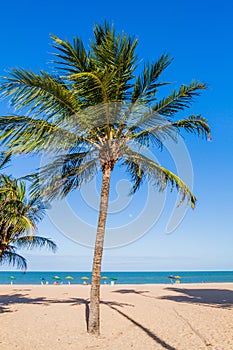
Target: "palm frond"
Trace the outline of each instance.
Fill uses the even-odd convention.
[[[24,211],[24,215],[25,215],[32,221],[36,224],[37,223],[41,221],[46,214],[46,210],[51,208],[49,207],[51,207],[49,203],[47,202],[43,202],[41,198],[37,196],[33,196],[35,197],[29,197],[29,198],[26,205],[25,206]]]
[[[167,116],[165,117],[171,118],[172,116],[178,112],[190,107],[190,105],[192,102],[194,97],[200,95],[200,91],[206,89],[206,85],[200,82],[197,82],[193,81],[188,85],[182,85],[178,91],[174,91],[167,97],[159,101],[159,102],[152,106],[152,111],[160,115]]]
[[[81,71],[87,71],[89,62],[88,58],[88,54],[85,49],[84,45],[82,41],[79,37],[73,37],[73,45],[67,40],[64,41],[51,33],[50,37],[54,40],[52,45],[58,52],[53,55],[60,60],[53,61],[58,64],[58,68],[67,71],[67,74],[74,74]]]
[[[44,237],[31,235],[29,235],[18,237],[13,240],[13,245],[14,243],[15,247],[19,249],[24,248],[28,249],[39,248],[46,248],[50,250],[55,253],[56,252],[57,248],[56,244],[50,239]]]
[[[169,83],[156,82],[165,69],[169,66],[173,59],[171,59],[169,55],[163,54],[158,61],[153,64],[148,64],[144,66],[144,69],[142,74],[137,77],[132,94],[132,98],[131,102],[134,103],[142,102],[146,104],[151,102],[155,100],[157,91],[159,87]]]
[[[159,191],[163,191],[169,186],[171,190],[175,187],[181,196],[180,204],[186,199],[190,204],[193,209],[195,206],[196,198],[186,184],[176,175],[170,171],[159,165],[159,164],[143,155],[133,151],[128,148],[125,151],[125,157],[129,163],[131,161],[136,164],[139,169],[140,167],[140,172],[146,177],[147,181],[151,182]],[[135,183],[133,193],[140,187]],[[140,185],[141,180],[138,184]]]
[[[10,161],[11,157],[11,153],[9,152],[1,152],[0,155],[0,169],[3,170],[8,162]]]
[[[21,153],[40,152],[44,150],[55,151],[63,149],[63,150],[68,149],[74,144],[88,142],[83,137],[72,132],[72,124],[73,118],[71,118],[71,124],[69,128],[65,122],[59,126],[42,119],[35,119],[25,116],[4,116],[0,118],[0,140],[15,153]]]
[[[106,73],[105,71],[92,71],[90,72],[80,72],[73,74],[69,76],[69,80],[73,82],[78,94],[80,98],[84,98],[91,105],[95,104],[106,103],[110,102],[108,95],[108,89],[111,85],[112,78],[115,73],[114,71]]]
[[[98,160],[96,157],[92,157],[89,153],[83,152],[84,153],[73,154],[69,154],[65,156],[58,157],[52,162],[48,164],[41,168],[37,174],[37,180],[32,184],[31,191],[32,196],[41,194],[45,200],[51,200],[57,197],[60,198],[64,198],[67,194],[75,189],[80,188],[82,184],[90,181],[95,175],[99,167]]]
[[[177,122],[172,123],[172,126],[179,130],[182,129],[188,132],[198,134],[196,135],[201,136],[209,139],[210,140],[211,139],[210,128],[206,119],[201,117],[200,115],[196,116],[193,115],[188,118],[181,120],[175,121]]]
[[[95,63],[99,69],[103,69],[107,66],[108,67],[113,67],[119,71],[122,75],[123,80],[127,75],[127,80],[130,80],[132,78],[132,74],[136,67],[135,65],[137,58],[135,52],[137,46],[138,40],[123,33],[116,35],[115,33],[114,26],[109,24],[110,23],[105,22],[103,26],[98,24],[95,25],[94,30],[94,39],[91,43],[91,59],[95,58]]]
[[[191,133],[196,134],[205,138],[211,139],[210,128],[206,119],[200,116],[191,115],[190,117],[173,122],[168,122],[166,119],[162,124],[157,117],[146,120],[146,122],[138,125],[137,128],[134,128],[131,139],[144,145],[148,147],[152,144],[157,144],[161,148],[163,144],[164,140],[171,138],[172,140],[176,141],[178,136],[182,130]]]
[[[24,215],[22,215],[22,213],[16,211],[15,213],[9,213],[8,211],[6,219],[9,223],[11,225],[13,225],[15,234],[20,234],[18,233],[24,232],[26,233],[34,231],[36,229],[36,225],[35,224],[28,216]]]
[[[144,115],[142,114],[134,121],[132,125],[129,125],[128,129],[124,136],[126,136],[131,140],[149,148],[152,145],[157,147],[162,150],[164,141],[168,138],[173,138],[171,139],[176,140],[176,136],[178,136],[174,134],[178,132],[176,130],[167,119],[162,116],[160,116],[156,113],[152,113],[151,111],[147,111]]]
[[[2,77],[2,82],[0,89],[3,97],[10,97],[10,103],[17,110],[28,108],[28,114],[33,114],[36,116],[45,113],[47,119],[60,116],[76,114],[78,112],[80,103],[78,99],[61,79],[62,78],[55,78],[46,72],[42,71],[38,74],[22,69],[12,69],[9,73],[9,77]]]
[[[7,201],[8,202],[14,200],[16,201],[19,200],[21,201],[25,194],[25,184],[22,182],[7,175],[1,174],[0,177],[0,198],[3,203],[4,201],[4,205],[6,205],[6,199]]]
[[[114,27],[105,22],[103,26],[96,24],[94,30],[94,39],[91,43],[92,50],[90,56],[95,66],[99,71],[105,71],[105,75],[113,74],[112,80],[111,89],[108,89],[108,94],[110,102],[123,101],[127,99],[130,95],[129,90],[132,86],[131,80],[133,77],[134,72],[136,68],[136,62],[137,58],[135,52],[137,46],[138,40],[123,33],[116,35],[115,32]]]
[[[0,264],[6,264],[10,265],[15,266],[20,269],[25,270],[27,269],[27,261],[25,258],[18,254],[12,251],[5,250],[1,255]]]
[[[124,159],[123,163],[122,161],[122,166],[126,166],[127,171],[129,174],[131,178],[131,183],[132,181],[133,185],[130,191],[130,195],[133,195],[140,187],[145,179],[144,171],[142,169],[139,164],[129,159]]]
[[[139,133],[135,132],[135,135],[133,134],[129,136],[130,140],[131,140],[137,144],[149,148],[153,147],[157,148],[162,151],[164,146],[164,142],[166,138],[166,133],[161,133],[151,132],[146,130],[141,131],[141,129],[139,129],[138,132]],[[173,134],[172,137],[173,139]]]

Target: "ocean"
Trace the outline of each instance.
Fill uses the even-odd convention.
[[[166,272],[102,272],[101,284],[105,283],[110,284],[112,279],[114,279],[116,284],[170,284],[171,282],[170,275],[175,276],[180,276],[180,283],[196,283],[233,282],[233,271],[168,271]],[[0,284],[39,284],[43,283],[52,284],[55,282],[59,284],[65,284],[69,283],[74,284],[83,284],[84,280],[89,284],[91,280],[91,272],[68,272],[52,271],[50,272],[46,271],[28,272],[24,273],[19,271],[15,272],[10,272],[0,271]]]

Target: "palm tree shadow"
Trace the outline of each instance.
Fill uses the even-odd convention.
[[[0,295],[0,307],[11,306],[15,304],[37,304],[42,305],[40,304],[46,305],[50,305],[48,304],[52,301],[43,297],[33,298],[29,297],[26,295],[19,293],[16,294],[11,295],[5,294],[7,295]]]
[[[86,328],[88,328],[89,312],[89,299],[80,298],[60,299],[51,299],[44,297],[40,297],[34,298],[26,294],[16,293],[18,294],[8,295],[9,294],[4,295],[0,295],[0,313],[11,312],[13,311],[10,308],[11,306],[19,304],[31,304],[48,306],[51,304],[57,304],[66,303],[71,305],[72,306],[83,305],[84,303],[85,307],[85,314]],[[106,305],[122,307],[127,306],[134,306],[134,305],[126,303],[122,303],[111,301],[101,301],[101,304],[105,304]]]
[[[161,339],[154,333],[149,329],[138,322],[124,312],[118,309],[116,306],[124,307],[125,306],[135,307],[135,304],[121,303],[111,301],[105,302],[107,301],[102,301],[101,304],[103,304],[111,308],[131,322],[144,332],[157,343],[161,345],[164,349],[171,350],[176,350],[175,348],[168,344],[163,340]],[[139,291],[126,289],[124,290],[119,290],[114,292],[116,292],[125,294],[128,293],[133,293],[141,295],[146,297],[150,297],[143,294],[148,292],[150,291]]]
[[[9,294],[4,295],[0,295],[0,313],[11,312],[12,312],[9,307],[14,305],[21,304],[31,304],[48,306],[51,304],[67,303],[71,305],[71,306],[84,304],[85,306],[85,313],[86,327],[88,326],[89,312],[89,301],[86,299],[81,298],[59,299],[50,299],[45,297],[41,297],[33,298],[26,294],[16,293],[18,294],[8,295]]]
[[[149,329],[141,324],[125,313],[115,307],[111,305],[108,305],[109,307],[117,312],[135,325],[140,329],[143,331],[158,344],[160,344],[164,349],[171,350],[176,350],[175,348],[170,345],[160,338],[154,333]]]
[[[142,294],[147,293],[150,291],[144,290],[140,291],[142,290],[128,289],[120,289],[112,291],[112,293],[130,294],[133,293],[133,294],[144,295]]]
[[[220,308],[233,309],[233,291],[224,289],[190,289],[176,288],[168,287],[167,290],[176,292],[182,295],[166,295],[158,298],[160,299],[164,299],[173,301],[178,302],[189,303],[208,306],[213,307]]]
[[[130,294],[134,294],[142,296],[147,298],[151,298],[156,299],[156,297],[150,295],[146,295],[146,293],[148,293],[151,291],[143,290],[127,289],[119,289],[111,292],[113,293]]]
[[[31,297],[27,294],[18,293],[13,295],[0,295],[0,312],[12,312],[9,307],[14,305],[21,304],[28,304],[43,305],[48,306],[52,304],[66,303],[72,306],[79,305],[85,305],[85,315],[86,327],[88,326],[89,312],[89,299],[80,298],[60,299],[55,299],[43,297],[39,297],[35,298]],[[134,304],[125,303],[112,301],[101,301],[101,304],[105,305],[109,307],[127,319],[142,330],[149,336],[157,343],[161,345],[164,349],[173,350],[177,350],[168,344],[147,328],[122,311],[117,308],[120,307],[122,308],[127,307],[134,307]]]

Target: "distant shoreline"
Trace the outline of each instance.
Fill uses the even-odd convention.
[[[233,271],[177,271],[155,272],[109,272],[103,271],[101,274],[101,284],[110,284],[114,282],[121,285],[125,284],[129,285],[136,284],[163,284],[167,285],[177,282],[181,284],[210,283],[233,283]],[[18,285],[22,284],[23,285],[54,284],[52,283],[61,284],[76,284],[90,283],[92,278],[91,272],[51,271],[47,272],[41,271],[33,272],[29,271],[25,273],[18,271],[2,271],[0,274],[0,283],[1,285],[13,283]]]
[[[102,273],[176,273],[180,272],[189,273],[199,273],[208,272],[212,273],[218,272],[216,273],[224,272],[228,272],[233,273],[233,269],[229,270],[160,270],[143,270],[135,271],[127,270],[120,271],[122,270],[108,270],[110,271],[103,270]],[[90,273],[93,271],[89,270],[27,270],[26,272],[19,270],[1,270],[0,268],[0,273],[51,273]]]
[[[202,286],[209,285],[213,287],[214,286],[221,285],[219,286],[228,285],[233,286],[233,282],[198,282],[196,283],[178,283],[180,284],[175,283],[171,284],[172,283],[137,283],[130,284],[120,283],[115,283],[114,285],[106,284],[101,284],[101,287],[106,288],[124,287],[131,288],[135,286],[140,287],[146,286],[149,287],[170,287],[181,288],[195,286]],[[92,283],[85,285],[82,283],[75,283],[67,284],[69,283],[58,284],[56,285],[52,283],[46,284],[21,284],[14,283],[11,285],[10,283],[6,284],[1,284],[0,282],[0,288],[3,287],[13,287],[17,288],[30,287],[30,288],[37,287],[42,287],[40,288],[46,287],[63,288],[69,287],[69,288],[80,286],[84,288],[88,288],[91,284]]]

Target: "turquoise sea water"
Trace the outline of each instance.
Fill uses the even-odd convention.
[[[169,271],[165,272],[103,272],[101,276],[107,276],[107,279],[102,279],[100,283],[110,283],[110,278],[115,278],[117,279],[115,283],[120,284],[169,284],[170,280],[167,276],[174,275],[179,275],[181,283],[200,283],[207,282],[205,283],[224,282],[233,282],[233,271],[193,271],[189,272],[175,271]],[[27,273],[19,272],[4,272],[0,271],[0,284],[8,284],[12,282],[14,284],[39,284],[42,282],[52,284],[56,281],[59,283],[67,284],[69,280],[71,284],[83,284],[82,276],[89,277],[88,284],[91,280],[91,272],[58,272],[60,271],[52,272],[25,272]],[[66,276],[72,276],[74,279],[67,279]],[[54,279],[55,275],[59,277],[59,279]]]

